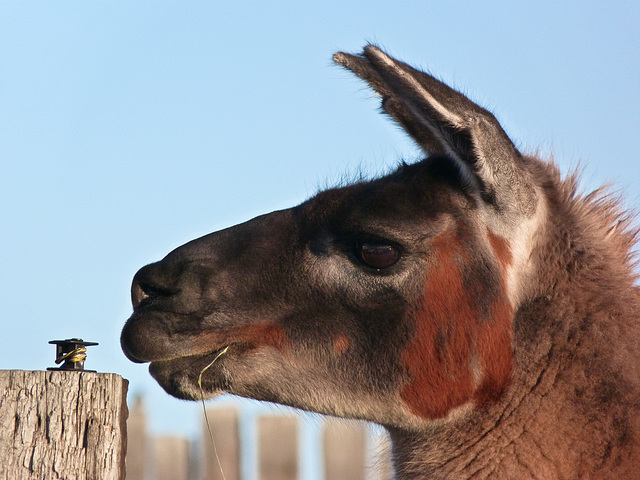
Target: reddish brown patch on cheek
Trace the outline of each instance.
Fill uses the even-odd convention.
[[[503,294],[491,305],[491,316],[493,320],[479,333],[478,344],[482,346],[481,364],[484,375],[483,380],[476,394],[477,401],[481,403],[491,400],[499,396],[510,377],[512,368],[512,352],[511,348],[512,332],[513,307],[507,298],[507,287],[506,278],[508,267],[513,264],[513,256],[507,240],[488,230],[488,237],[492,248],[499,263],[501,271],[500,280]]]
[[[422,303],[415,314],[416,330],[413,338],[402,355],[402,361],[412,378],[399,393],[415,415],[430,419],[443,418],[454,408],[473,400],[483,402],[498,396],[508,381],[511,370],[511,326],[512,310],[503,291],[492,302],[489,309],[489,319],[478,310],[478,303],[473,297],[483,292],[467,292],[463,278],[463,267],[471,260],[463,249],[459,238],[452,234],[446,234],[435,240],[433,246],[436,256],[433,267],[429,270]],[[480,367],[482,375],[479,386],[473,371],[474,362]]]
[[[492,320],[477,330],[477,346],[482,374],[480,385],[475,393],[474,398],[478,404],[483,404],[497,399],[503,391],[510,379],[513,365],[512,348],[512,330],[513,308],[508,300],[504,298],[495,302],[492,306],[491,311]]]
[[[490,242],[492,248],[500,265],[503,270],[503,275],[505,274],[506,268],[510,266],[513,262],[513,257],[508,241],[504,238],[494,233],[487,229],[488,238]]]
[[[344,334],[337,334],[333,339],[333,345],[334,351],[336,355],[341,355],[347,351],[351,347],[351,343],[348,337]]]
[[[243,325],[231,327],[201,333],[193,340],[194,346],[194,354],[201,353],[207,353],[219,348],[234,344],[241,344],[246,348],[253,349],[263,347],[271,347],[283,351],[288,349],[289,345],[289,339],[283,327],[277,323],[267,322],[266,323]]]

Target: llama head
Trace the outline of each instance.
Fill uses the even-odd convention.
[[[200,399],[198,376],[222,348],[229,348],[202,376],[202,388],[208,397],[223,392],[290,405],[317,412],[371,420],[388,426],[411,427],[443,419],[456,412],[495,401],[509,381],[512,365],[513,312],[527,292],[524,285],[531,270],[529,256],[544,206],[534,181],[529,158],[521,155],[492,115],[438,80],[386,55],[376,47],[367,46],[362,55],[335,54],[334,60],[366,81],[382,98],[382,107],[420,146],[428,156],[378,179],[324,191],[298,206],[272,213],[189,242],[135,274],[132,289],[134,312],[122,331],[123,352],[134,362],[151,362],[150,372],[168,393],[181,398]]]

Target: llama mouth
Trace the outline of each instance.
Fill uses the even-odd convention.
[[[151,309],[143,303],[137,307],[123,328],[120,339],[123,352],[128,359],[135,363],[163,362],[188,357],[196,358],[208,355],[234,343],[233,333],[224,328],[212,328],[199,333],[191,330],[177,330],[172,327],[176,322],[176,318],[182,319],[186,316],[170,311],[155,309]]]
[[[224,357],[229,356],[229,351],[233,345],[230,344],[203,355],[193,355],[164,360],[150,361],[149,370],[151,375],[166,392],[175,397],[186,400],[200,400],[204,397],[209,398],[229,390],[229,380],[222,369],[214,369]],[[203,389],[202,384],[203,377],[207,379]],[[234,347],[233,354],[237,353]]]
[[[121,347],[126,357],[134,363],[168,362],[173,360],[207,358],[226,347],[233,346],[234,355],[245,351],[267,347],[283,350],[289,346],[289,338],[283,326],[277,322],[269,321],[231,325],[218,325],[196,331],[191,326],[189,330],[175,330],[174,325],[179,321],[185,322],[187,315],[178,314],[172,311],[162,310],[143,302],[135,310],[124,326],[121,335]],[[193,316],[193,324],[198,325],[202,323],[199,316]]]

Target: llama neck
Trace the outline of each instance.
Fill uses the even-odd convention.
[[[632,365],[631,371],[625,371],[623,357],[617,357],[613,345],[624,345],[624,342],[600,338],[600,327],[586,324],[604,319],[574,318],[575,329],[557,321],[581,310],[569,299],[565,305],[557,299],[540,297],[518,311],[515,335],[516,349],[515,368],[511,384],[499,402],[475,410],[464,418],[424,431],[390,430],[398,479],[459,479],[508,478],[625,479],[638,478],[632,466],[633,456],[640,454],[640,404],[636,388],[638,368]],[[634,339],[628,349],[638,348],[637,326],[633,325]],[[576,354],[575,344],[581,344],[580,355]],[[628,405],[636,405],[632,412]],[[593,478],[589,472],[598,472]]]

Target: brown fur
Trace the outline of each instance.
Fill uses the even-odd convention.
[[[418,327],[413,339],[403,354],[404,364],[414,379],[401,390],[401,396],[416,415],[431,419],[443,418],[453,408],[461,406],[473,397],[480,403],[497,398],[509,380],[512,366],[511,347],[511,307],[504,298],[491,298],[485,317],[478,319],[478,309],[474,296],[480,296],[484,302],[491,293],[484,291],[482,282],[476,282],[477,289],[471,296],[465,287],[460,263],[469,263],[468,253],[454,235],[445,234],[433,240],[432,244],[436,255],[425,288],[424,301],[415,317]],[[469,358],[475,354],[478,356],[478,367],[483,369],[485,376],[479,388],[469,367]]]
[[[621,211],[618,200],[603,192],[582,196],[576,194],[577,177],[562,180],[556,166],[536,161],[541,183],[552,206],[546,228],[539,235],[535,258],[540,283],[516,313],[514,335],[514,373],[511,383],[500,402],[487,405],[471,424],[472,430],[461,432],[455,427],[442,427],[426,435],[395,433],[397,464],[402,465],[401,478],[588,479],[596,480],[635,479],[640,475],[640,371],[638,359],[640,350],[639,293],[632,254],[638,231],[630,226],[629,217]],[[425,445],[440,444],[442,456],[425,453]],[[430,457],[431,469],[425,469],[424,459]]]

